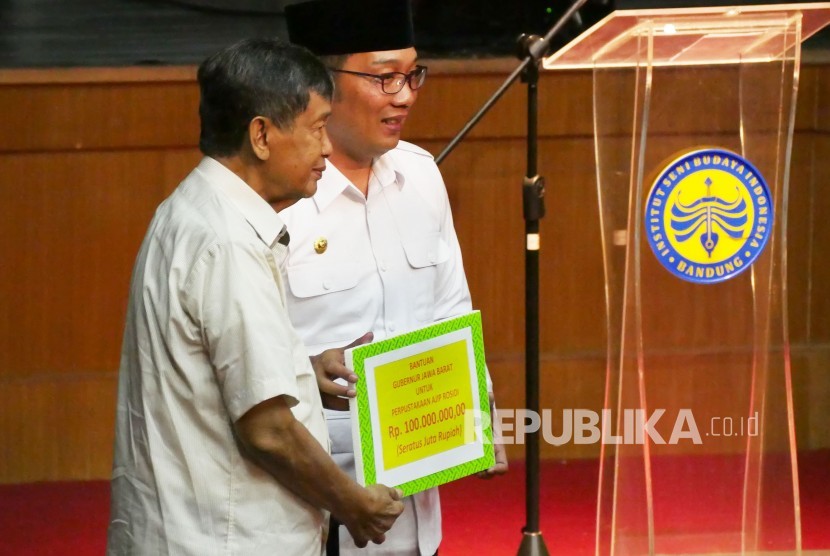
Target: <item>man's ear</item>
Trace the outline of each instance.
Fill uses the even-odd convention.
[[[270,151],[268,147],[268,141],[269,121],[265,118],[261,116],[257,116],[250,121],[249,126],[249,140],[254,156],[262,161],[270,159]]]

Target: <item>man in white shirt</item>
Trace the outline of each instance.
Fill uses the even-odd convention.
[[[354,396],[354,388],[332,382],[333,377],[357,381],[343,366],[342,346],[377,340],[470,311],[472,306],[445,186],[430,153],[400,140],[400,133],[426,77],[427,68],[418,64],[413,42],[411,10],[408,0],[358,0],[347,2],[320,0],[287,6],[286,14],[290,39],[320,55],[334,73],[337,84],[328,128],[333,149],[316,194],[280,213],[293,232],[286,272],[288,279],[287,300],[292,322],[312,354],[325,407],[338,411],[326,411],[335,460],[354,477],[354,457],[346,399],[337,396]],[[382,546],[366,547],[368,554],[433,556],[441,542],[441,517],[437,488],[406,498],[404,511]],[[497,446],[497,465],[484,476],[507,471],[503,447]],[[348,535],[342,535],[340,547],[343,554],[359,553]]]
[[[133,273],[119,377],[108,554],[185,555],[264,555],[319,556],[324,546],[326,511],[345,523],[359,544],[381,541],[403,508],[400,491],[379,485],[364,489],[354,482],[330,459],[320,396],[308,354],[288,319],[280,270],[287,255],[288,232],[273,207],[284,207],[314,193],[331,149],[326,130],[333,84],[325,67],[307,50],[268,39],[239,42],[206,60],[199,69],[201,134],[199,147],[206,156],[156,212],[139,253]]]

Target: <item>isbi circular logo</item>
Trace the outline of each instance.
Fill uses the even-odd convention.
[[[644,222],[649,243],[654,253],[663,266],[676,276],[688,281],[705,284],[719,282],[732,278],[748,268],[763,250],[770,236],[773,224],[773,203],[766,183],[759,171],[746,159],[728,150],[716,148],[699,148],[675,157],[660,170],[647,198]]]

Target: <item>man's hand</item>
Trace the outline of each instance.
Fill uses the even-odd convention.
[[[353,398],[357,395],[353,386],[359,378],[345,367],[344,350],[351,348],[373,341],[373,332],[368,332],[350,344],[341,348],[334,348],[310,357],[311,363],[315,373],[324,408],[343,411],[348,410],[348,398]],[[338,377],[346,380],[348,384],[344,385],[334,382]]]
[[[359,485],[340,469],[303,424],[296,420],[288,404],[286,396],[277,396],[256,405],[235,422],[235,429],[245,456],[271,474],[278,482],[313,506],[328,509],[334,517],[348,528],[358,546],[363,547],[370,541],[381,544],[385,539],[385,535],[404,508],[401,491],[381,485],[375,485],[365,488]]]
[[[365,547],[369,541],[379,544],[385,540],[385,534],[392,526],[399,515],[403,512],[404,506],[402,501],[403,493],[398,489],[378,484],[364,488],[365,495],[359,503],[354,505],[353,509],[345,515],[336,516],[348,529],[356,545],[360,548]]]
[[[497,411],[494,404],[494,400],[491,393],[490,397],[491,421],[493,425],[493,437],[495,461],[494,466],[486,470],[477,473],[477,477],[484,479],[492,479],[494,476],[506,474],[508,470],[508,462],[505,449],[502,443],[502,437],[500,427],[500,421],[497,417]]]
[[[494,443],[495,465],[487,470],[482,471],[477,474],[478,477],[484,479],[489,479],[494,477],[494,476],[506,474],[508,470],[508,462],[505,449],[503,444],[499,443],[494,438]]]

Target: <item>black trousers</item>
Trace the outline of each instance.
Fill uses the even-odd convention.
[[[339,530],[340,524],[334,518],[330,518],[329,533],[326,545],[326,556],[339,556]],[[438,552],[437,550],[433,556],[438,556]]]

